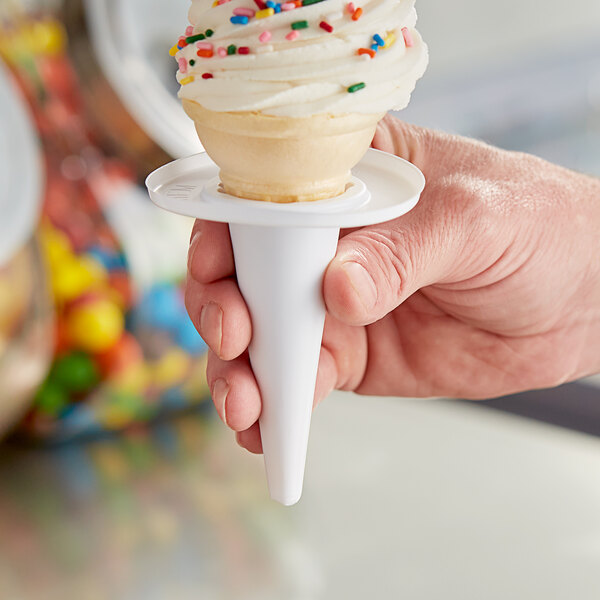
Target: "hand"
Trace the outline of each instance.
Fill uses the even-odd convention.
[[[600,370],[600,182],[528,155],[503,151],[479,142],[410,126],[388,116],[379,125],[372,146],[408,159],[423,171],[428,183],[415,210],[390,222],[342,233],[336,256],[325,273],[323,289],[327,312],[315,398],[317,403],[335,388],[367,394],[415,397],[440,396],[476,399],[493,397],[532,388],[550,387]],[[190,246],[186,303],[191,317],[210,348],[207,375],[218,414],[237,434],[238,443],[254,453],[262,451],[257,421],[261,408],[260,394],[246,355],[252,329],[249,314],[235,281],[233,258],[227,225],[197,221]]]

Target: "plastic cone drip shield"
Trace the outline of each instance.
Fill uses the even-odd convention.
[[[322,280],[325,269],[335,253],[339,232],[338,228],[298,228],[231,225],[230,229],[239,286],[251,314],[253,335],[249,350],[250,359],[262,396],[262,409],[260,424],[266,472],[271,497],[285,505],[295,504],[301,496],[311,416],[325,315],[322,293]]]

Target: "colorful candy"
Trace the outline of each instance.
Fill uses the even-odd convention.
[[[245,16],[249,18],[249,19],[254,17],[256,13],[257,12],[253,9],[245,7],[238,7],[233,10],[233,15],[240,16]]]
[[[348,87],[347,90],[348,93],[354,93],[366,87],[366,84],[363,82],[359,82]]]
[[[414,43],[412,36],[408,28],[404,27],[401,30],[407,48],[408,47],[413,47]]]
[[[89,355],[82,352],[73,352],[56,360],[51,371],[50,378],[68,392],[79,393],[87,392],[95,386],[99,380],[99,372],[95,363]]]
[[[235,15],[230,18],[230,22],[233,24],[247,25],[249,21],[249,19],[247,16]]]
[[[375,57],[376,53],[372,48],[370,49],[364,48],[360,48],[356,51],[358,55],[367,55],[373,58]]]
[[[293,30],[290,32],[285,36],[287,40],[292,41],[293,41],[300,37],[300,35],[299,31],[295,30]]]
[[[269,17],[273,15],[274,13],[274,9],[272,8],[266,8],[261,10],[260,10],[256,13],[255,17],[258,19],[261,19]]]
[[[320,28],[321,28],[330,33],[333,32],[334,29],[330,24],[325,21],[321,21],[319,24]]]
[[[116,304],[105,298],[99,297],[86,300],[75,306],[68,312],[66,321],[68,336],[74,347],[92,353],[104,352],[117,342],[124,330],[124,317],[122,312]]]
[[[394,33],[390,33],[385,37],[384,41],[384,45],[383,48],[386,49],[390,48],[395,42],[396,41],[396,37]]]
[[[260,42],[264,43],[270,40],[272,36],[272,35],[270,31],[265,31],[260,34],[259,39]]]

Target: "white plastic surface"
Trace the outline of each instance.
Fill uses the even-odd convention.
[[[295,504],[301,497],[311,416],[325,315],[325,309],[321,290],[323,273],[335,253],[340,227],[364,226],[396,218],[414,207],[424,186],[424,177],[418,169],[402,159],[371,149],[353,171],[354,177],[346,193],[336,199],[294,204],[277,204],[236,198],[218,191],[218,167],[204,154],[178,160],[162,167],[150,175],[146,182],[151,198],[157,205],[173,212],[210,220],[229,223],[238,282],[252,318],[253,333],[249,353],[263,401],[260,425],[269,490],[272,498],[286,505]]]
[[[13,255],[31,236],[37,223],[41,204],[42,182],[42,166],[37,139],[23,100],[17,90],[6,69],[0,60],[0,242],[0,267],[8,262]]]
[[[196,134],[192,120],[187,117],[177,97],[176,62],[168,53],[169,49],[183,32],[188,24],[185,17],[190,4],[188,0],[172,0],[161,2],[148,2],[144,0],[85,0],[87,22],[96,56],[105,76],[130,114],[149,136],[170,155],[177,157],[201,151],[202,146]]]
[[[424,177],[417,167],[398,157],[370,148],[359,164],[353,169],[354,185],[365,185],[368,193],[368,203],[362,198],[358,203],[351,189],[345,195],[334,199],[303,203],[281,204],[240,199],[220,192],[216,203],[215,189],[218,178],[218,168],[205,153],[195,155],[166,164],[150,174],[146,181],[152,201],[166,210],[193,217],[222,222],[272,226],[321,227],[357,227],[387,221],[406,213],[415,206],[425,183]]]

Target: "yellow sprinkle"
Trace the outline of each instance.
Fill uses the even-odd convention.
[[[170,56],[175,56],[176,54],[179,50],[177,44],[170,48],[169,53]]]
[[[216,7],[218,4],[218,0],[215,0],[212,5],[212,7]]]
[[[386,49],[390,47],[395,43],[396,39],[396,37],[394,33],[389,33],[384,39],[384,44],[383,48]]]
[[[260,10],[255,14],[255,18],[260,19],[268,17],[273,15],[274,13],[274,9],[272,8],[265,8],[267,9]]]
[[[186,85],[194,81],[195,80],[194,76],[190,76],[183,78],[180,82],[181,85]]]

